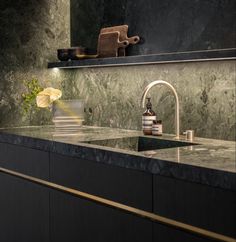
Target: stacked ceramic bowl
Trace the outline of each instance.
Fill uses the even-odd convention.
[[[84,104],[82,100],[58,100],[53,103],[53,120],[52,120],[55,126],[56,130],[61,131],[67,132],[70,131],[70,132],[77,131],[82,125],[83,120],[84,122]]]
[[[147,135],[152,135],[152,129],[153,121],[156,120],[156,116],[142,116],[142,129],[144,134]]]

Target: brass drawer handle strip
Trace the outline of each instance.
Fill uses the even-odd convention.
[[[0,172],[30,181],[34,183],[38,184],[67,193],[95,202],[101,204],[127,212],[147,219],[167,225],[173,227],[192,233],[197,234],[201,236],[213,239],[217,241],[232,242],[236,242],[235,238],[230,237],[220,234],[187,224],[171,219],[149,212],[139,209],[132,207],[116,202],[96,196],[83,192],[73,189],[60,185],[27,175],[7,169],[0,167]]]

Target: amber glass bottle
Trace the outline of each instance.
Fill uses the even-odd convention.
[[[142,116],[142,129],[144,134],[147,135],[152,135],[152,125],[154,120],[156,120],[156,115],[154,111],[152,109],[152,105],[150,101],[151,98],[147,98],[147,100],[148,100],[146,105],[146,109]]]

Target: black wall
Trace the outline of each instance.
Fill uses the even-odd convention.
[[[231,48],[236,47],[235,38],[236,0],[118,0],[71,0],[71,45],[75,47],[79,45],[96,48],[97,44],[97,38],[101,27],[125,24],[129,24],[129,35],[140,35],[143,39],[143,43],[129,48],[128,55],[147,54],[153,54],[167,52],[172,52],[213,49]]]

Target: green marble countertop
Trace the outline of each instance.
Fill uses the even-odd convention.
[[[149,172],[154,174],[167,175],[189,179],[192,181],[206,180],[206,184],[220,186],[236,190],[236,161],[235,146],[236,142],[195,137],[194,142],[199,144],[175,148],[168,148],[149,151],[144,151],[140,152],[91,144],[83,143],[85,141],[111,139],[128,137],[143,136],[142,132],[138,131],[101,127],[83,126],[76,132],[71,131],[59,132],[52,126],[32,126],[30,127],[24,127],[0,129],[0,142],[12,143],[39,149],[47,150],[53,152],[60,153],[96,161]],[[160,137],[147,136],[151,138],[156,139],[174,140],[174,135],[164,135]],[[181,140],[187,142],[182,136]]]

